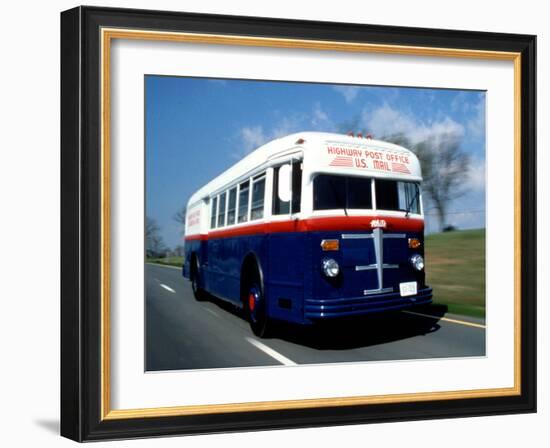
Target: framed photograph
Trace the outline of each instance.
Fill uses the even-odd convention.
[[[88,7],[79,7],[61,13],[61,253],[61,434],[76,441],[536,412],[536,285],[535,36]]]

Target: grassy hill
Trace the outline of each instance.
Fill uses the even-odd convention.
[[[485,229],[468,230],[440,233],[426,236],[425,243],[425,250],[427,282],[434,290],[433,299],[435,303],[447,305],[450,312],[481,317],[485,317]]]
[[[156,258],[147,258],[147,262],[172,266],[181,267],[183,266],[183,257],[179,256],[172,256],[174,257]]]

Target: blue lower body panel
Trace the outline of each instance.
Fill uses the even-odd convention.
[[[432,288],[428,288],[420,289],[415,296],[402,297],[399,292],[393,292],[359,297],[331,299],[306,299],[304,305],[304,317],[311,320],[321,320],[349,316],[365,315],[371,313],[403,309],[418,305],[423,305],[431,303],[432,299]]]

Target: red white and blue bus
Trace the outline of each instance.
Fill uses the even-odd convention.
[[[265,336],[273,319],[308,325],[325,320],[402,309],[431,302],[432,289],[425,284],[424,259],[424,224],[421,187],[421,169],[418,159],[411,151],[399,146],[367,137],[313,132],[302,132],[277,139],[258,148],[193,194],[188,202],[185,235],[185,257],[183,276],[191,280],[193,292],[198,301],[210,294],[243,308],[254,333],[260,337]]]

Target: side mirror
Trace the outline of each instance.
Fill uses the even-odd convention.
[[[285,202],[289,202],[291,199],[291,164],[287,164],[280,167],[278,173],[278,197],[280,201]]]

